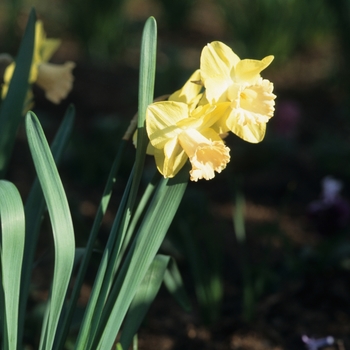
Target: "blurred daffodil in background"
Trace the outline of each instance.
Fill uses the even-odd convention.
[[[48,100],[58,105],[68,95],[72,88],[74,79],[72,71],[75,66],[74,62],[68,61],[63,64],[53,64],[48,62],[59,46],[61,42],[59,39],[55,39],[47,38],[43,27],[43,23],[39,20],[37,20],[35,28],[35,37],[33,59],[29,79],[30,84],[36,84],[45,91],[45,95]],[[1,91],[2,99],[6,97],[9,86],[15,67],[15,63],[13,60],[6,68],[4,72],[3,80],[2,93]],[[29,91],[25,105],[25,109],[29,109],[31,106],[33,98],[32,92]]]
[[[223,138],[227,136],[227,132],[231,131],[246,141],[254,143],[260,142],[264,137],[267,123],[274,113],[274,101],[276,97],[273,93],[273,83],[261,77],[260,72],[272,62],[274,56],[268,56],[261,60],[246,59],[242,60],[226,45],[217,41],[209,44],[203,49],[200,61],[200,69],[196,70],[181,89],[169,96],[168,101],[155,102],[148,107],[146,115],[146,127],[150,143],[147,152],[155,157],[157,168],[164,177],[174,177],[189,159],[192,166],[190,173],[190,178],[193,182],[201,179],[212,180],[216,172],[220,173],[226,166],[230,159],[230,150],[224,143]]]

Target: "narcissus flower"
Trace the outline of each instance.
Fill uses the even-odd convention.
[[[227,106],[225,113],[215,127],[222,132],[231,131],[246,141],[256,143],[261,141],[265,134],[266,124],[273,115],[274,111],[274,100],[276,96],[272,93],[273,89],[273,84],[260,76],[260,72],[268,66],[273,61],[273,56],[268,56],[261,60],[246,59],[242,60],[227,46],[219,41],[208,44],[202,51],[200,63],[200,76],[205,88],[205,95],[201,103],[218,104],[222,104]]]
[[[61,41],[57,39],[47,39],[41,21],[36,21],[33,59],[29,77],[29,83],[35,83],[43,89],[44,89],[46,98],[52,102],[57,104],[68,95],[72,88],[74,78],[72,74],[72,71],[75,66],[75,63],[69,61],[62,65],[48,63],[48,61],[61,43]],[[3,76],[4,84],[2,87],[2,99],[6,96],[8,89],[15,67],[15,63],[13,61],[6,69]],[[32,99],[31,92],[28,99]]]
[[[72,74],[72,70],[75,66],[74,62],[69,61],[59,65],[60,64],[43,63],[38,66],[38,77],[35,83],[45,91],[45,95],[48,100],[56,104],[60,103],[62,99],[66,98],[68,94],[71,90],[73,85],[74,78]]]
[[[219,173],[225,168],[230,159],[229,148],[225,146],[221,138],[210,126],[220,118],[221,114],[218,107],[208,105],[191,110],[188,104],[174,101],[165,101],[151,104],[148,108],[146,114],[146,127],[150,142],[154,149],[154,155],[157,167],[164,177],[171,177],[175,176],[189,158],[192,166],[190,173],[190,180],[195,181],[203,178],[207,180],[212,179],[215,175],[215,171]]]

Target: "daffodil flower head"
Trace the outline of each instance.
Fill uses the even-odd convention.
[[[200,68],[200,76],[205,88],[205,94],[203,101],[213,104],[222,104],[226,106],[226,111],[217,126],[223,131],[231,131],[246,141],[255,143],[261,141],[264,137],[266,128],[266,124],[273,115],[274,111],[274,100],[276,96],[273,93],[273,84],[268,80],[262,78],[260,74],[273,60],[274,56],[268,56],[261,60],[246,59],[242,60],[227,46],[220,42],[216,41],[211,43],[204,47],[201,55]]]
[[[148,108],[146,114],[146,128],[150,142],[154,149],[154,156],[158,170],[162,173],[165,178],[170,178],[176,175],[189,158],[192,166],[190,173],[190,179],[197,182],[200,178],[208,180],[213,178],[216,172],[220,173],[226,166],[230,159],[229,150],[225,145],[219,134],[209,127],[219,118],[220,114],[216,112],[216,106],[207,105],[191,111],[189,105],[182,102],[170,101],[152,103]]]
[[[59,39],[47,39],[42,22],[38,20],[35,26],[35,35],[33,57],[32,64],[29,76],[29,83],[35,83],[39,86],[44,89],[46,98],[52,102],[57,104],[61,102],[62,99],[66,97],[71,90],[74,78],[73,79],[72,71],[75,66],[75,63],[69,61],[62,65],[58,65],[47,63],[59,46],[61,42]],[[2,87],[2,98],[5,98],[15,67],[15,62],[12,62],[5,70],[3,79],[5,84]],[[27,100],[32,97],[32,93],[29,92]],[[25,105],[29,105],[31,101],[26,101]]]

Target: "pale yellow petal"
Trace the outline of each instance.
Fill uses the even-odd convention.
[[[201,77],[200,76],[200,70],[196,70],[190,77],[181,89],[178,90],[171,95],[170,95],[168,99],[169,101],[173,101],[185,103],[189,105],[190,110],[194,108],[196,106],[190,107],[194,104],[197,104],[200,97],[199,95],[202,88],[202,86],[200,82]]]
[[[235,68],[232,72],[232,80],[239,83],[243,83],[254,84],[260,76],[260,72],[270,65],[274,58],[274,56],[270,55],[261,60],[245,59],[238,62]]]
[[[166,143],[171,139],[176,139],[176,138],[181,131],[176,125],[172,125],[168,127],[166,127],[163,129],[156,130],[152,133],[148,134],[151,143],[155,148],[159,149],[163,149]]]
[[[33,58],[33,64],[39,65],[44,62],[48,62],[51,57],[61,44],[61,40],[57,39],[48,39],[47,40],[42,21],[38,20],[35,27],[35,38]]]
[[[219,79],[207,78],[204,83],[206,89],[205,93],[206,97],[210,104],[213,104],[227,101],[227,91],[229,87],[231,84],[231,79]]]
[[[49,38],[51,39],[45,39],[40,49],[40,54],[42,62],[48,62],[61,44],[61,40],[59,39],[53,39]]]
[[[232,69],[241,59],[232,51],[232,49],[223,43],[218,41],[214,41],[214,42],[207,44],[203,49],[201,54],[200,63],[201,76],[205,79],[209,76],[213,78],[230,77],[230,73]]]
[[[15,63],[13,61],[11,64],[7,66],[4,72],[4,76],[3,77],[4,83],[2,86],[1,95],[2,93],[2,99],[6,97],[11,79],[12,78],[15,67]]]
[[[150,155],[154,155],[156,151],[156,148],[149,142],[147,146],[146,153],[146,154]]]
[[[224,102],[226,99],[226,91],[232,82],[231,75],[231,70],[239,61],[239,57],[226,45],[220,42],[214,42],[209,44],[203,48],[200,61],[200,72],[202,80],[206,89],[206,97],[209,103]]]
[[[203,113],[203,118],[202,116],[203,121],[201,125],[198,129],[198,130],[202,131],[200,130],[211,127],[212,129],[215,124],[217,128],[220,123],[220,121],[231,109],[231,107],[229,102],[224,102],[226,103],[220,103],[213,105],[212,105],[210,109],[209,106],[202,108],[205,110],[201,112]],[[219,133],[225,132],[222,128]]]
[[[192,128],[194,129],[198,129],[198,130],[202,128],[208,127],[217,121],[214,118],[216,117],[211,114],[216,108],[214,105],[208,105],[210,104],[204,106],[200,106],[196,108],[196,109],[191,112],[190,117],[184,119],[176,123],[176,124],[179,128],[186,129]]]
[[[265,135],[266,129],[266,123],[257,123],[250,121],[252,120],[247,120],[245,124],[241,124],[239,120],[240,116],[234,110],[227,119],[226,123],[229,129],[235,134],[244,140],[251,143],[257,143],[262,141]]]
[[[160,150],[156,149],[154,154],[156,163],[158,169],[162,174],[166,178],[171,178],[175,176],[184,165],[188,158],[184,151],[178,143],[176,139],[172,139],[165,145],[164,150]]]
[[[175,125],[179,121],[188,117],[189,115],[189,110],[187,104],[171,101],[164,101],[153,103],[148,106],[146,113],[147,130],[149,135],[155,131],[163,129],[168,126]]]
[[[37,19],[35,26],[35,36],[34,43],[33,60],[33,64],[40,64],[42,61],[40,51],[40,49],[45,39],[46,39],[46,35],[44,30],[42,21],[38,20]]]
[[[181,130],[176,126],[176,122],[188,117],[188,107],[186,104],[177,102],[169,101],[162,102],[157,102],[152,104],[148,106],[146,113],[146,128],[149,139],[153,146],[157,148],[163,148],[165,144],[168,140],[173,138],[177,136]]]
[[[200,131],[202,135],[206,138],[211,141],[222,141],[222,137],[213,129],[211,128],[207,128]]]
[[[231,104],[231,102],[222,102],[224,103],[219,103],[214,105],[216,108],[214,112],[213,113],[213,119],[209,120],[212,121],[216,121],[213,123],[203,123],[203,127],[209,127],[214,130],[217,134],[223,134],[229,131],[230,130],[225,122],[232,111]],[[201,131],[202,133],[202,128]]]

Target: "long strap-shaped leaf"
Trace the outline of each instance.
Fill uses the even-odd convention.
[[[66,196],[54,161],[40,124],[34,113],[29,112],[26,117],[26,128],[29,145],[35,167],[43,192],[48,209],[52,227],[55,247],[55,258],[54,273],[50,299],[46,313],[42,331],[40,349],[51,349],[53,344],[57,325],[69,282],[73,265],[75,248],[74,237],[74,233],[71,216]]]
[[[16,61],[16,65],[9,87],[7,95],[1,105],[0,112],[0,179],[4,176],[6,169],[12,150],[17,130],[19,125],[22,120],[24,103],[27,93],[29,85],[29,74],[32,62],[35,30],[35,23],[36,17],[33,9],[30,14],[24,37],[20,46],[18,55]]]
[[[113,186],[116,180],[116,175],[119,169],[127,140],[122,140],[116,156],[112,165],[98,209],[94,221],[85,250],[84,255],[77,274],[71,296],[67,307],[67,311],[62,322],[62,326],[57,335],[54,349],[58,350],[63,348],[64,343],[67,336],[77,301],[80,294],[80,290],[85,277],[96,240],[99,228],[109,203],[112,194]],[[102,265],[99,270],[101,273],[101,277],[104,273],[105,269]],[[83,318],[88,317],[86,312]],[[100,284],[102,283],[103,279],[101,278]],[[100,277],[97,275],[96,280]],[[101,261],[104,259],[104,256]]]
[[[45,200],[38,179],[36,179],[33,184],[25,205],[26,229],[26,237],[22,271],[21,288],[19,319],[19,342],[23,336],[26,308],[33,266],[33,262],[43,215],[45,208]],[[51,152],[57,165],[60,161],[61,157],[70,137],[72,131],[75,114],[75,108],[71,105],[68,109],[51,145]]]
[[[3,342],[2,348],[6,350],[16,350],[17,346],[18,320],[18,310],[21,274],[25,235],[25,226],[24,211],[22,201],[17,189],[12,183],[2,180],[0,183],[0,205],[1,227],[1,268],[4,299],[5,320],[3,320],[4,327]]]
[[[170,256],[160,255],[156,255],[139,286],[132,302],[128,313],[123,325],[123,329],[120,341],[123,349],[128,349],[131,343],[133,338],[142,322],[147,312],[158,292],[162,283],[166,269],[170,259]]]
[[[110,288],[114,272],[116,270],[119,252],[123,242],[134,208],[135,201],[143,171],[144,161],[146,153],[147,140],[147,136],[145,128],[145,120],[146,108],[153,100],[156,57],[156,20],[151,16],[146,22],[143,32],[141,50],[140,75],[138,118],[138,136],[135,167],[130,193],[128,191],[127,205],[124,211],[119,210],[111,231],[110,237],[107,244],[102,261],[104,264],[106,256],[109,259],[108,266],[103,265],[106,276],[101,275],[102,269],[98,273],[83,325],[80,331],[76,347],[78,349],[90,349],[88,345],[96,341],[95,336],[103,306]],[[101,284],[102,278],[106,280]],[[87,322],[90,318],[93,322]]]
[[[142,282],[139,286],[123,324],[123,328],[120,340],[123,349],[128,349],[146,314],[157,294],[163,281],[167,280],[167,283],[172,294],[177,297],[178,301],[188,309],[190,306],[189,301],[182,282],[175,260],[168,256],[157,254],[146,274]]]
[[[162,179],[151,202],[139,229],[134,245],[130,251],[126,260],[129,264],[127,270],[121,289],[117,291],[117,295],[112,291],[104,309],[109,316],[100,341],[97,347],[98,350],[109,349],[112,347],[126,313],[139,285],[144,277],[162,242],[177,210],[187,185],[189,169],[186,165],[177,175],[174,179]],[[104,314],[101,321],[103,325],[106,315]],[[115,285],[118,285],[118,278]]]
[[[156,21],[153,17],[149,17],[145,24],[142,37],[140,63],[139,88],[138,114],[137,127],[137,145],[135,167],[135,172],[128,205],[128,206],[132,212],[134,205],[143,171],[144,163],[148,141],[148,137],[146,131],[145,121],[146,117],[146,110],[149,104],[153,103],[154,93],[156,61],[157,33],[157,26]],[[126,224],[128,224],[129,220],[126,220]]]

